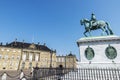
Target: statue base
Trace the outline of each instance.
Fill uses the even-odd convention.
[[[77,41],[77,44],[79,48],[80,56],[80,62],[78,62],[78,67],[100,67],[104,68],[109,67],[120,67],[120,53],[119,55],[120,51],[120,37],[113,35],[109,36],[105,36],[91,37],[86,37],[82,38]],[[92,54],[88,52],[88,59],[86,56],[86,50],[88,47],[92,48],[94,52],[94,56],[89,54]],[[111,46],[114,49],[112,50],[111,51]],[[110,48],[109,50],[106,48]],[[91,57],[92,56],[94,57]]]

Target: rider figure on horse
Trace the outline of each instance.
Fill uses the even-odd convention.
[[[84,19],[80,20],[81,25],[84,25],[85,29],[84,35],[87,37],[86,33],[89,32],[90,37],[91,36],[90,32],[92,31],[90,30],[94,30],[101,29],[102,30],[102,34],[104,34],[104,32],[108,35],[113,35],[113,33],[111,29],[110,28],[108,23],[102,20],[97,20],[95,14],[92,13],[91,15],[91,19],[90,20],[86,19]]]
[[[91,28],[93,24],[97,21],[96,17],[94,13],[92,13],[91,16],[90,24],[89,27]]]

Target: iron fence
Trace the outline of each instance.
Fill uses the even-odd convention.
[[[71,71],[75,71],[75,67],[74,69],[72,68],[34,68],[33,75],[33,79],[36,80],[60,80],[60,78]]]
[[[70,68],[50,68],[52,69],[48,68],[50,69],[44,68],[36,68],[35,70],[34,68],[33,80],[120,80],[120,69],[118,68],[80,68],[76,69]]]
[[[116,80],[120,80],[120,68],[75,68],[77,69],[73,68],[75,69],[71,68],[40,68],[36,67],[35,69],[34,67],[33,74],[30,74],[30,72],[26,73],[27,72],[23,71],[24,73],[24,77],[23,75],[21,79],[20,79],[20,75],[23,73],[19,71],[20,72],[16,72],[16,74],[13,74],[9,72],[10,73],[6,72],[0,72],[0,80]],[[1,78],[5,75],[6,75],[6,79]]]

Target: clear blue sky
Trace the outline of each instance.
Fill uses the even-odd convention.
[[[114,33],[119,36],[120,34],[120,9],[120,0],[0,0],[0,42],[2,42],[5,44],[7,41],[8,43],[16,39],[17,37],[18,41],[26,40],[24,41],[26,42],[30,42],[30,43],[34,42],[35,43],[40,42],[41,44],[46,43],[46,44],[49,48],[56,49],[59,56],[59,54],[63,55],[67,54],[71,51],[78,56],[79,56],[79,51],[76,42],[79,38],[83,37],[84,27],[80,25],[80,19],[85,18],[91,19],[90,18],[92,12],[94,12],[95,13],[98,20],[104,20],[108,22],[113,30]]]

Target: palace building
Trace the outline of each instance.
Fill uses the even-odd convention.
[[[49,67],[55,68],[60,66],[61,65],[62,67],[69,68],[75,68],[76,66],[76,59],[75,55],[70,54],[66,56],[56,56],[56,50],[54,50],[54,51],[48,48],[45,44],[41,45],[39,43],[37,44],[32,43],[20,42],[16,40],[10,43],[6,43],[6,45],[0,44],[0,70],[14,70],[27,69],[31,69],[33,67],[37,67],[35,66],[42,68],[51,68]]]
[[[58,67],[71,68],[76,68],[76,62],[77,64],[76,60],[76,56],[71,53],[65,56],[56,56],[57,60],[56,61],[56,66]]]
[[[52,67],[56,67],[56,51],[54,51],[48,48],[45,44],[43,45],[31,43],[25,43],[24,41],[22,42],[15,41],[8,44],[8,42],[6,45],[2,45],[2,42],[0,45],[0,70],[12,70],[27,69],[31,69],[32,67],[36,67],[36,66],[40,67],[44,67],[49,68],[50,66]]]

